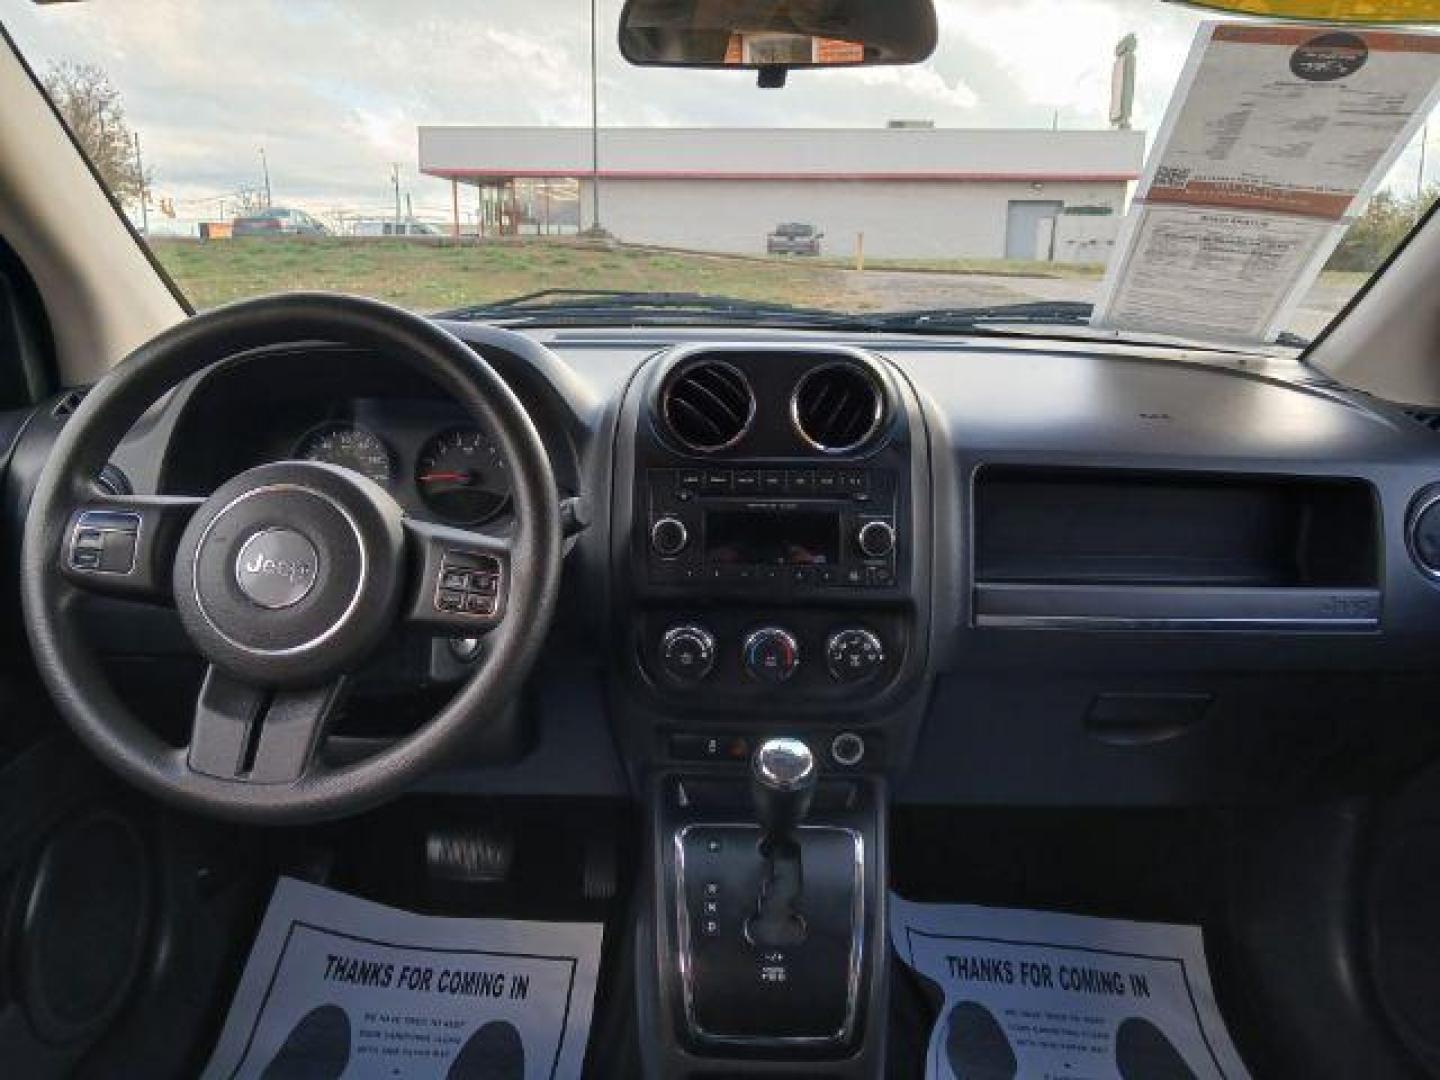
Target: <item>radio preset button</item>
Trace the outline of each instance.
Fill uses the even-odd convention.
[[[657,519],[652,525],[650,535],[651,545],[654,551],[663,558],[672,558],[684,551],[689,542],[688,530],[680,519],[670,516]]]

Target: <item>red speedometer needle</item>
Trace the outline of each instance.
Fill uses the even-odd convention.
[[[463,483],[469,481],[469,474],[462,472],[442,472],[424,473],[417,478],[422,482],[430,482],[447,481]]]

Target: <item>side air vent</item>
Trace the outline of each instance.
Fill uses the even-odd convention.
[[[744,376],[732,365],[715,360],[704,360],[684,368],[671,381],[663,392],[661,406],[665,421],[673,435],[692,450],[713,452],[733,446],[747,432],[754,417],[755,401],[753,391]]]
[[[1406,415],[1433,432],[1440,432],[1440,412],[1424,410],[1406,410]]]
[[[873,374],[854,362],[827,363],[807,373],[797,384],[791,400],[791,415],[797,433],[813,448],[830,453],[841,453],[857,449],[872,438],[881,425],[885,410],[885,400],[881,388]]]
[[[64,393],[58,398],[52,408],[52,415],[57,419],[67,417],[75,411],[83,400],[87,390],[72,390]]]

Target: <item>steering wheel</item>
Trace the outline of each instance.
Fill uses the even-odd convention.
[[[473,732],[512,701],[532,667],[552,620],[560,578],[562,531],[555,484],[544,446],[522,404],[488,364],[442,327],[386,304],[331,294],[301,293],[241,302],[189,318],[140,348],[97,383],[63,429],[37,482],[25,525],[22,554],[22,608],[37,667],[61,712],[86,746],[119,774],[154,795],[202,813],[249,822],[296,823],[353,814],[397,794],[423,774],[448,760]],[[255,467],[230,479],[207,498],[109,496],[95,482],[120,440],[163,394],[205,368],[259,348],[305,341],[334,342],[373,350],[424,375],[496,438],[509,465],[515,512],[514,533],[502,539],[426,523],[407,516],[384,487],[357,473],[319,462],[287,461]],[[487,634],[486,657],[445,708],[416,730],[361,761],[336,766],[322,754],[328,724],[344,699],[346,684],[384,637],[406,622],[457,637]],[[158,737],[120,701],[73,623],[77,599],[86,592],[175,605],[188,638],[209,665],[194,708],[188,747],[178,748]]]

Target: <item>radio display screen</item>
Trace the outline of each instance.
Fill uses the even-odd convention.
[[[740,510],[712,510],[705,513],[705,554],[708,565],[779,565],[784,566],[833,565],[839,562],[841,538],[841,517],[835,513],[810,511],[776,512]]]

